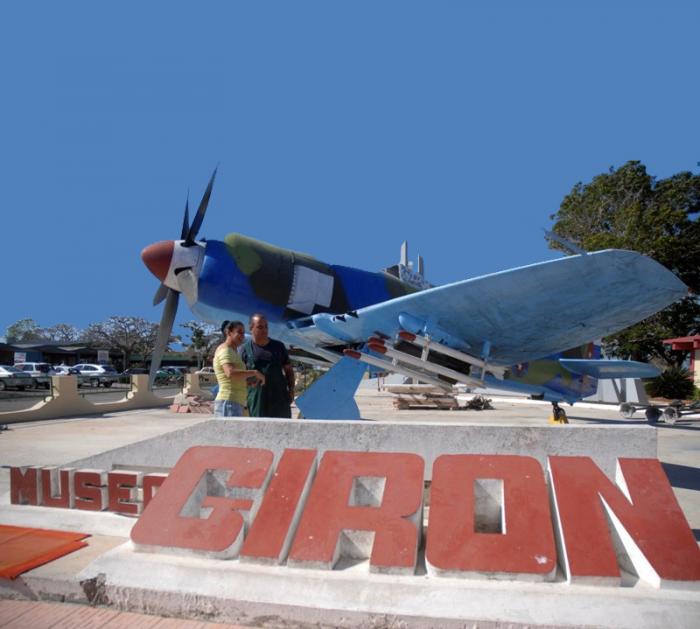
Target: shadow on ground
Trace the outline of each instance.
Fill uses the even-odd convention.
[[[595,424],[624,425],[635,425],[646,426],[648,422],[644,421],[616,419],[607,419],[577,416],[567,413],[567,418],[590,423]]]
[[[624,425],[638,425],[641,427],[649,425],[646,419],[642,418],[638,420],[632,419],[625,420],[623,419],[611,419],[595,418],[571,415],[567,413],[568,418],[590,423],[595,424]],[[700,431],[700,425],[698,425],[699,420],[695,419],[684,419],[680,418],[675,424],[671,424],[661,421],[655,424],[655,427],[667,429],[680,429],[696,431]]]
[[[662,466],[672,486],[678,488],[700,490],[700,469],[693,467],[668,463],[662,463]]]

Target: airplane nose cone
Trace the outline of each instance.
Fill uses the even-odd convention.
[[[174,249],[174,245],[173,241],[162,241],[150,245],[143,249],[141,256],[144,263],[151,272],[160,280],[164,281],[170,267]]]

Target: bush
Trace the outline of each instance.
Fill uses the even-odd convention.
[[[661,397],[671,399],[689,399],[693,397],[695,389],[688,370],[676,367],[671,367],[655,378],[646,384],[646,392],[652,397]]]

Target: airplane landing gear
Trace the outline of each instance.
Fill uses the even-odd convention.
[[[564,410],[559,406],[557,402],[552,402],[552,414],[549,419],[549,424],[569,424],[568,419]]]

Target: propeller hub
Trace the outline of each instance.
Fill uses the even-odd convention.
[[[154,276],[163,282],[168,274],[173,256],[174,246],[173,241],[163,241],[149,245],[142,250],[141,256],[144,263]]]

